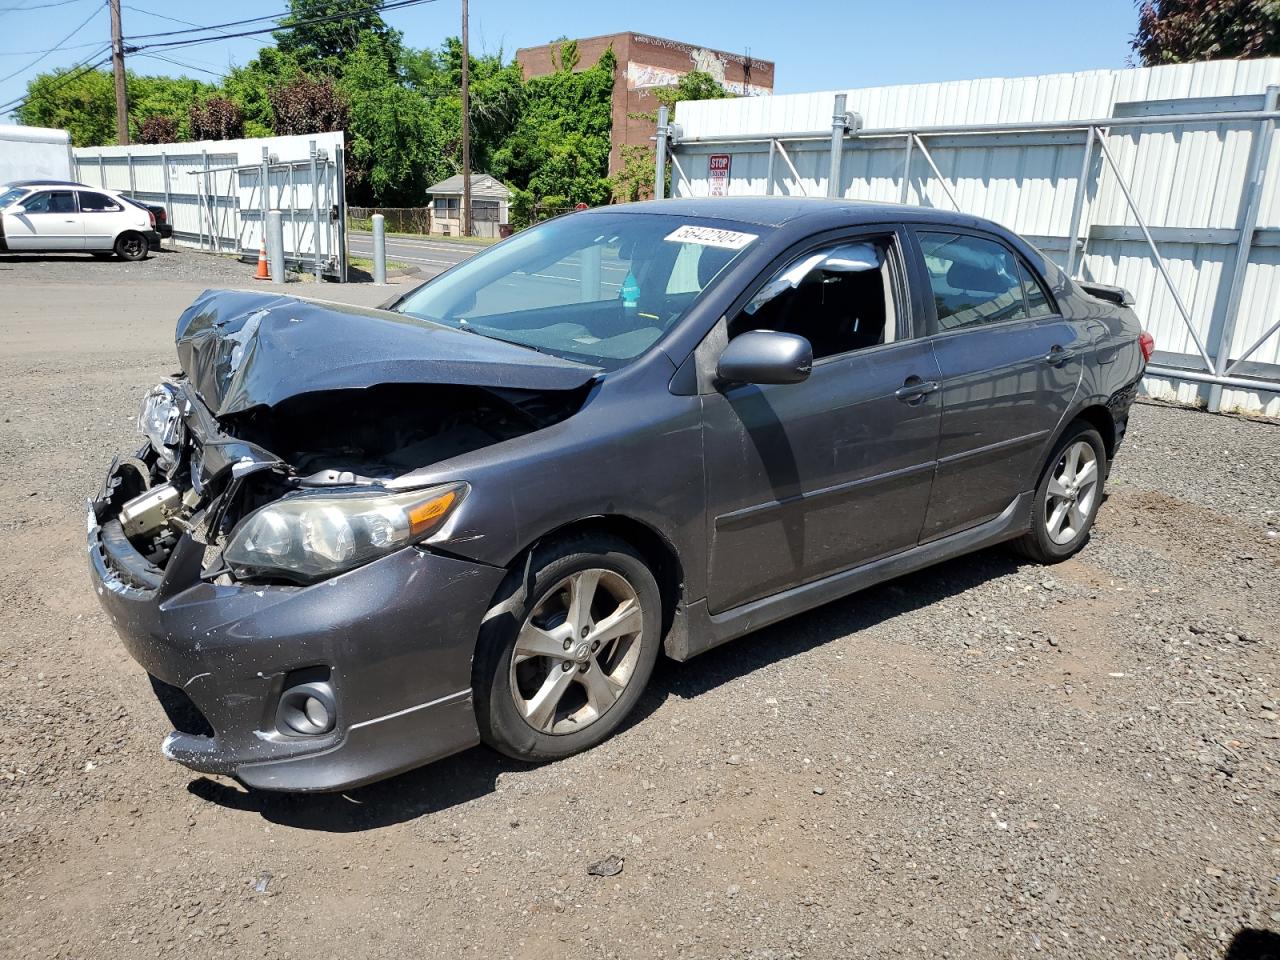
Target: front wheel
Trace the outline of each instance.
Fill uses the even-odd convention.
[[[1102,499],[1104,481],[1107,473],[1107,458],[1105,446],[1098,432],[1084,423],[1078,423],[1067,430],[1054,448],[1036,491],[1030,528],[1015,545],[1020,552],[1037,563],[1050,564],[1062,561],[1079,551],[1087,540]]]
[[[626,542],[602,535],[586,535],[536,549],[528,565],[513,572],[482,626],[473,667],[473,688],[479,728],[484,742],[510,757],[534,761],[559,759],[600,743],[626,718],[641,695],[656,662],[662,629],[661,597],[655,578],[640,556]]]
[[[133,262],[144,260],[148,254],[148,242],[141,234],[130,231],[120,235],[115,244],[115,253],[123,260]]]

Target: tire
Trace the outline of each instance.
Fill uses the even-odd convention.
[[[135,231],[126,231],[117,238],[114,248],[115,254],[125,261],[134,262],[145,260],[149,252],[148,243],[145,237]]]
[[[507,577],[482,625],[473,664],[472,687],[481,739],[499,752],[521,761],[558,760],[591,747],[607,738],[632,711],[651,675],[661,644],[662,604],[657,581],[639,554],[626,542],[607,535],[585,534],[538,547]],[[584,616],[574,604],[575,595],[592,600]]]
[[[1024,556],[1040,564],[1058,563],[1077,553],[1087,541],[1102,498],[1108,467],[1106,450],[1100,434],[1085,422],[1076,420],[1065,432],[1055,446],[1046,464],[1035,493],[1029,529],[1013,546]]]

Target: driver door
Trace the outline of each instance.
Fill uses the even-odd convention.
[[[85,245],[83,218],[79,211],[74,190],[47,190],[31,195],[22,201],[23,213],[4,213],[4,236],[9,250],[22,251],[83,250]]]
[[[807,337],[814,348],[814,367],[807,381],[791,384],[719,384],[703,397],[704,446],[709,520],[709,608],[713,615],[917,545],[930,495],[940,431],[940,375],[929,341],[914,337],[907,293],[903,237],[900,231],[855,234],[805,251],[785,264],[758,289],[783,290],[752,312],[749,306],[730,318],[718,343],[751,329],[774,329]],[[869,269],[856,269],[857,262],[870,260]],[[834,272],[823,265],[844,262]]]

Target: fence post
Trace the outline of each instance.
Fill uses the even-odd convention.
[[[161,157],[163,168],[164,203],[168,220],[171,227],[173,226],[174,216],[171,198],[171,177],[169,168],[167,151],[161,151]]]
[[[317,154],[316,141],[310,140],[309,145],[310,179],[312,206],[313,234],[313,250],[314,272],[317,281],[322,281],[322,265],[320,247],[319,187],[317,171]]]
[[[656,135],[655,166],[655,172],[653,193],[654,199],[661,199],[665,198],[666,162],[668,142],[668,107],[664,105],[659,107]]]
[[[386,285],[385,218],[382,214],[373,214],[371,219],[372,223],[373,269],[373,281],[375,285]]]
[[[1074,195],[1068,235],[1068,247],[1066,255],[1066,274],[1071,277],[1075,277],[1075,267],[1078,253],[1077,249],[1078,237],[1084,204],[1087,193],[1089,176],[1091,175],[1095,127],[1089,126],[1084,147],[1084,157]]]
[[[1254,133],[1240,205],[1239,236],[1230,287],[1222,325],[1215,348],[1213,372],[1221,376],[1226,373],[1253,242],[1259,219],[1264,181],[1275,127],[1274,121],[1264,120],[1259,122]],[[1266,88],[1264,110],[1274,112],[1280,105],[1280,86],[1272,85]],[[1218,412],[1221,402],[1222,386],[1216,385],[1211,388],[1208,399],[1208,410]]]
[[[286,283],[283,235],[283,223],[281,211],[273,209],[268,211],[266,223],[266,242],[271,279],[273,283],[282,284]]]
[[[847,128],[846,103],[846,94],[836,94],[834,100],[830,153],[830,164],[827,188],[827,197],[837,198],[841,196],[840,185],[844,135]]]

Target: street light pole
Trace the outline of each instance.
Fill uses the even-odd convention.
[[[470,129],[469,66],[469,27],[468,0],[461,0],[462,23],[461,32],[462,61],[461,70],[461,119],[463,188],[461,218],[461,232],[464,237],[471,237],[472,217]]]
[[[121,22],[121,0],[108,0],[111,22],[112,41],[111,45],[115,92],[117,141],[121,146],[130,144],[128,118],[128,111],[124,57],[124,47]]]

